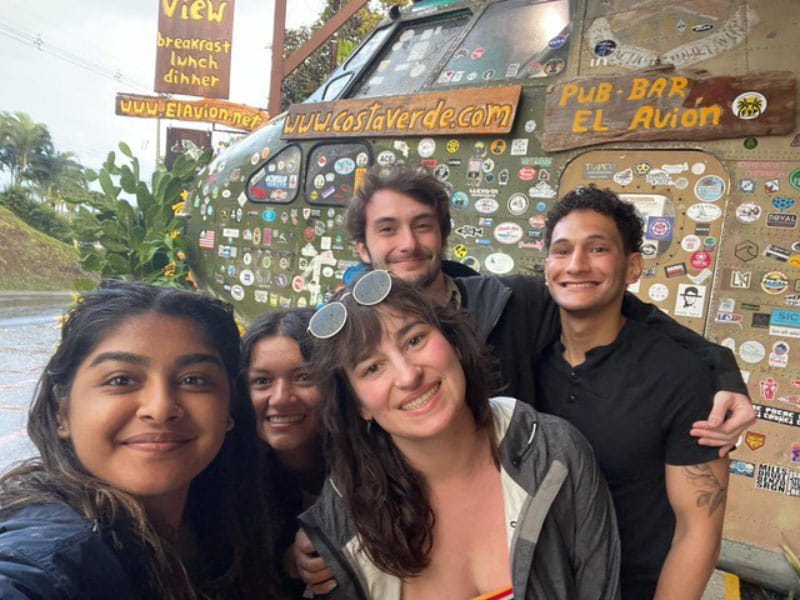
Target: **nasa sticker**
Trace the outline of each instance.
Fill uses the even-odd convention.
[[[696,198],[704,202],[716,202],[724,195],[726,187],[724,180],[720,177],[716,175],[709,175],[699,179],[695,185],[694,191]]]
[[[755,119],[761,116],[766,112],[767,106],[767,98],[760,92],[751,91],[745,92],[737,96],[733,101],[731,105],[732,112],[737,118],[745,120]]]
[[[693,221],[700,223],[709,223],[719,219],[722,215],[722,211],[720,207],[714,204],[702,203],[697,203],[690,206],[686,211],[686,216]]]
[[[493,234],[495,239],[502,244],[514,244],[520,241],[524,235],[524,230],[519,224],[512,222],[505,222],[497,225],[494,230]]]
[[[736,217],[738,221],[744,224],[750,224],[756,222],[760,217],[762,213],[761,207],[757,204],[750,202],[740,204],[736,209]]]
[[[499,253],[494,253],[487,256],[484,262],[486,269],[492,273],[500,275],[508,273],[512,271],[514,267],[514,261],[512,257],[504,253],[497,252]]]
[[[669,293],[669,288],[665,285],[660,283],[656,283],[651,286],[648,290],[648,294],[649,298],[655,302],[659,302],[664,300],[668,297]]]
[[[434,154],[436,146],[436,144],[433,138],[422,138],[418,144],[417,150],[420,157],[424,158],[428,158]]]
[[[749,340],[742,343],[739,348],[739,355],[742,360],[748,363],[753,364],[760,362],[766,355],[766,349],[761,343],[753,340]]]
[[[528,198],[523,193],[517,193],[508,198],[508,210],[512,215],[519,216],[523,214],[528,210],[529,204]]]

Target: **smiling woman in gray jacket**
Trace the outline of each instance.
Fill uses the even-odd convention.
[[[366,283],[367,292],[344,295],[337,306],[319,317],[325,338],[318,341],[313,362],[323,396],[323,417],[331,474],[319,502],[300,518],[304,529],[335,574],[338,586],[328,597],[393,600],[438,597],[462,599],[482,598],[615,599],[619,597],[619,539],[611,500],[587,442],[566,421],[539,413],[512,398],[490,398],[487,356],[462,313],[434,305],[412,287],[395,278],[374,272],[384,283]]]

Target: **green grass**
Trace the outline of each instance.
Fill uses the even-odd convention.
[[[80,269],[77,250],[31,227],[19,219],[8,209],[0,206],[0,290],[39,291],[55,291],[72,290],[78,287],[86,287],[86,279],[97,279]]]

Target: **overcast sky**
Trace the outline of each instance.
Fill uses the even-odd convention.
[[[114,103],[116,92],[153,95],[158,9],[158,0],[0,0],[0,111],[23,111],[49,128],[57,150],[74,152],[85,166],[97,169],[111,150],[115,150],[119,141],[126,141],[149,172],[155,160],[156,120],[116,116]],[[266,107],[270,73],[269,48],[271,41],[274,0],[236,0],[235,5],[230,94],[229,101],[261,107]],[[287,0],[287,27],[311,24],[321,10],[324,0]],[[207,129],[206,124],[172,122],[176,125]],[[162,147],[165,138],[162,121]]]

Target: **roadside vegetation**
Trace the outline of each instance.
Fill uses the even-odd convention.
[[[117,164],[117,155],[112,151],[98,172],[83,168],[73,153],[56,150],[47,127],[21,112],[0,112],[0,170],[6,174],[9,184],[0,193],[0,207],[5,207],[0,262],[0,290],[71,289],[83,287],[103,277],[145,281],[179,287],[191,287],[183,236],[184,220],[174,214],[181,207],[182,194],[199,169],[210,161],[210,152],[178,158],[170,171],[161,163],[148,183],[141,179],[139,162],[126,144],[120,142],[121,164]],[[57,241],[67,246],[52,245],[49,241]],[[58,259],[51,262],[49,252]]]

